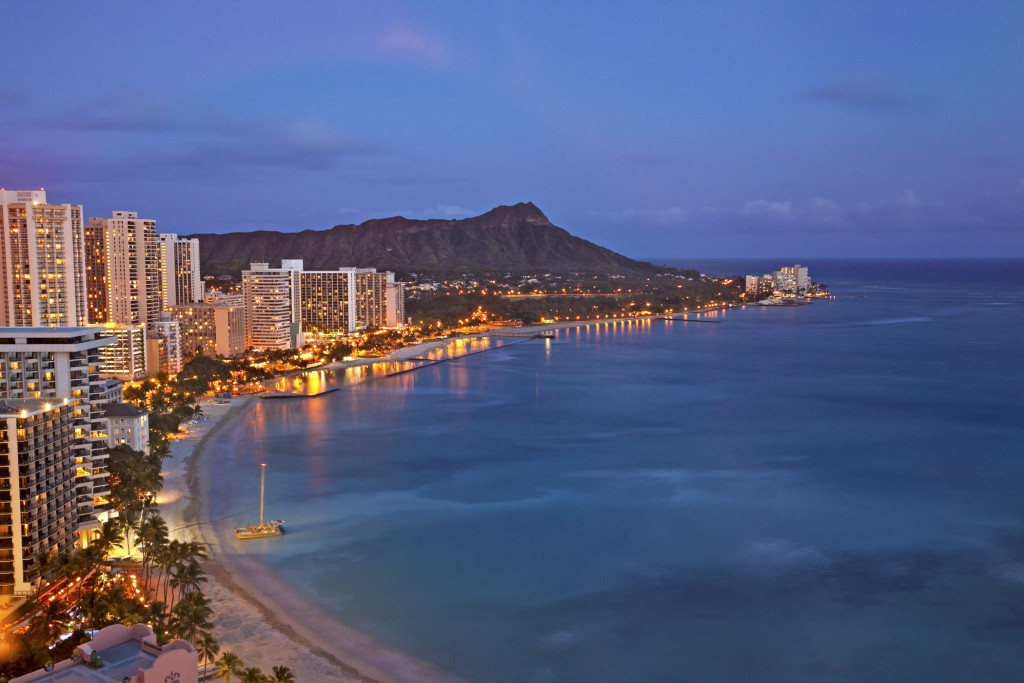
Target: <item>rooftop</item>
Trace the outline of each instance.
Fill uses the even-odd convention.
[[[106,417],[139,417],[150,413],[148,410],[134,405],[121,403],[107,403],[102,406]]]
[[[141,623],[130,628],[117,624],[103,629],[96,634],[91,642],[77,647],[74,658],[57,663],[49,671],[41,670],[13,679],[12,683],[50,683],[122,683],[126,680],[141,683],[170,680],[180,683],[192,683],[198,681],[196,650],[186,641],[178,640],[162,647],[158,646],[152,630]]]
[[[0,415],[20,414],[23,410],[32,413],[39,411],[48,410],[52,407],[59,404],[64,402],[54,399],[20,398],[0,398]]]

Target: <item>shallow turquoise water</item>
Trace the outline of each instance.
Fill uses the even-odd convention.
[[[242,490],[212,502],[213,519],[243,508],[259,461],[271,465],[267,508],[287,521],[287,536],[250,547],[289,582],[343,621],[474,681],[874,680],[1011,680],[1024,678],[1024,355],[1024,286],[1020,261],[979,263],[812,263],[812,277],[830,283],[838,299],[786,310],[751,307],[712,316],[719,324],[651,321],[629,325],[591,325],[558,332],[556,339],[516,343],[393,377],[367,381],[317,399],[260,402],[254,422],[226,433],[214,447],[215,490]]]

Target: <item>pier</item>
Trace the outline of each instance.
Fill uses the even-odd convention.
[[[721,320],[713,320],[697,318],[679,317],[666,315],[664,316],[658,316],[659,319],[683,322],[690,322],[709,323],[720,324]]]

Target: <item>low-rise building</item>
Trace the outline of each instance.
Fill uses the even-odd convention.
[[[160,647],[154,631],[148,626],[140,623],[130,627],[120,624],[109,625],[97,632],[90,642],[78,646],[71,658],[48,667],[14,679],[9,683],[198,683],[198,652],[191,643],[180,638]]]
[[[134,405],[121,403],[112,403],[102,406],[106,426],[107,446],[111,448],[121,445],[126,445],[133,450],[142,452],[148,455],[150,451],[149,411],[145,409]]]

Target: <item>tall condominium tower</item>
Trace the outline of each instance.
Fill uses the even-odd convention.
[[[261,349],[280,349],[297,348],[303,345],[300,309],[300,276],[303,265],[302,260],[283,260],[281,268],[272,270],[267,263],[251,263],[249,270],[242,271],[243,292],[247,314],[246,329],[246,346]]]
[[[102,324],[109,321],[107,276],[106,241],[105,234],[106,222],[100,218],[90,217],[88,222],[84,227],[84,243],[87,303],[87,315],[89,324]]]
[[[204,301],[203,283],[200,277],[199,246],[199,239],[179,239],[176,234],[158,234],[160,246],[161,274],[165,309],[177,305],[186,305]]]
[[[0,398],[0,500],[0,597],[31,596],[40,579],[40,558],[70,552],[74,544],[78,515],[76,500],[76,469],[74,413],[76,409],[69,401],[49,401],[42,399],[18,399]]]
[[[106,321],[124,325],[144,325],[159,318],[164,306],[164,299],[160,265],[160,244],[156,234],[155,221],[139,218],[137,212],[115,211],[110,219],[90,218],[90,228],[103,229],[106,282],[107,314]],[[94,300],[99,301],[98,293]]]
[[[109,516],[106,441],[100,404],[116,393],[100,376],[101,364],[100,348],[116,340],[101,337],[103,327],[69,327],[55,328],[1,327],[0,332],[0,397],[7,399],[37,399],[52,404],[67,402],[73,427],[73,458],[74,486],[77,511],[77,529],[86,543],[99,528],[100,521]],[[46,439],[34,438],[28,444],[46,443]]]
[[[44,326],[53,327],[82,325],[87,323],[86,277],[84,253],[84,236],[81,205],[47,204],[45,191],[0,191],[0,322],[1,326]]]

